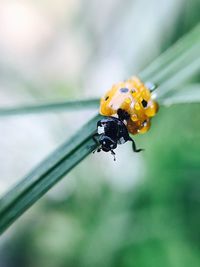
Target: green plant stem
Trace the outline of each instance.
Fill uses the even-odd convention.
[[[0,116],[16,115],[20,115],[25,114],[46,112],[65,111],[74,111],[92,108],[98,108],[99,103],[99,99],[90,99],[86,100],[78,100],[61,102],[53,103],[38,104],[32,105],[23,106],[6,108],[0,108]]]
[[[176,89],[176,93],[175,93],[171,91],[163,97],[161,95],[160,99],[160,102],[165,106],[170,106],[176,104],[181,104],[185,103],[186,104],[195,103],[199,103],[200,101],[200,84],[191,84],[185,87],[183,86],[177,90]]]
[[[200,43],[200,39],[199,42],[196,43],[189,48],[186,52],[181,55],[175,60],[165,67],[162,71],[158,72],[152,76],[152,80],[157,84],[159,85],[160,84],[169,77],[176,75],[176,71],[186,67],[188,64],[189,63],[195,60],[196,60],[197,56],[199,52]]]
[[[160,86],[159,90],[157,90],[156,95],[157,95],[157,99],[160,100],[161,96],[163,99],[165,95],[166,94],[171,91],[174,90],[173,92],[176,93],[177,88],[182,84],[184,88],[184,82],[185,82],[198,73],[199,73],[200,69],[200,57],[195,60],[187,64],[186,67],[177,72],[176,75],[174,75]]]
[[[164,71],[165,68],[169,69],[168,66],[170,66],[174,62],[181,56],[185,53],[187,54],[187,50],[189,49],[198,42],[199,44],[200,38],[199,39],[200,33],[200,22],[194,29],[185,35],[176,42],[173,46],[168,49],[155,60],[146,68],[140,73],[140,78],[141,76],[142,80],[146,80],[151,79],[152,82],[156,82],[156,77],[162,76],[162,70]]]
[[[94,133],[96,127],[96,123],[100,118],[99,114],[92,119],[78,132],[68,141],[65,143],[54,152],[44,161],[38,166],[2,198],[0,202],[0,233],[1,233],[26,210],[36,201],[43,195],[56,183],[76,165],[95,149],[96,145],[92,138],[91,138]]]

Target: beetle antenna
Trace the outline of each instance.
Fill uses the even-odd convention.
[[[101,151],[101,147],[97,147],[93,152],[93,154],[96,152],[100,152]]]
[[[112,156],[113,154],[114,160],[115,162],[116,160],[115,154],[116,155],[114,151],[112,149],[111,152]]]

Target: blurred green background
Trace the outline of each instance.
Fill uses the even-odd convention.
[[[200,135],[200,104],[185,104],[168,107],[161,107],[158,115],[153,121],[151,132],[134,138],[139,147],[144,147],[146,151],[137,155],[133,154],[130,145],[126,144],[117,149],[117,161],[113,162],[112,156],[105,153],[91,155],[78,166],[2,235],[0,239],[0,267],[80,267],[110,267],[114,266],[133,267],[177,267],[200,266]],[[200,0],[170,0],[166,1],[152,0],[120,0],[83,0],[33,1],[1,0],[0,6],[0,107],[42,102],[99,97],[114,83],[137,73],[200,21]],[[86,122],[96,111],[79,111],[7,117],[0,118],[1,139],[0,144],[0,194],[3,194],[31,169]],[[198,75],[193,82],[200,82]]]

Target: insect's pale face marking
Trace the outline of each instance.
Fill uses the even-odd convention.
[[[105,130],[103,126],[98,126],[98,127],[97,131],[99,135],[105,133]]]

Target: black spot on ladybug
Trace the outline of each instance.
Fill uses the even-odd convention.
[[[132,94],[136,92],[135,88],[134,90],[133,88],[131,91]]]
[[[148,102],[144,99],[141,101],[143,107],[145,107],[143,108],[147,107]]]
[[[109,96],[106,96],[105,99],[106,102],[109,98]]]
[[[120,88],[120,92],[122,93],[126,93],[130,90],[127,88]]]

